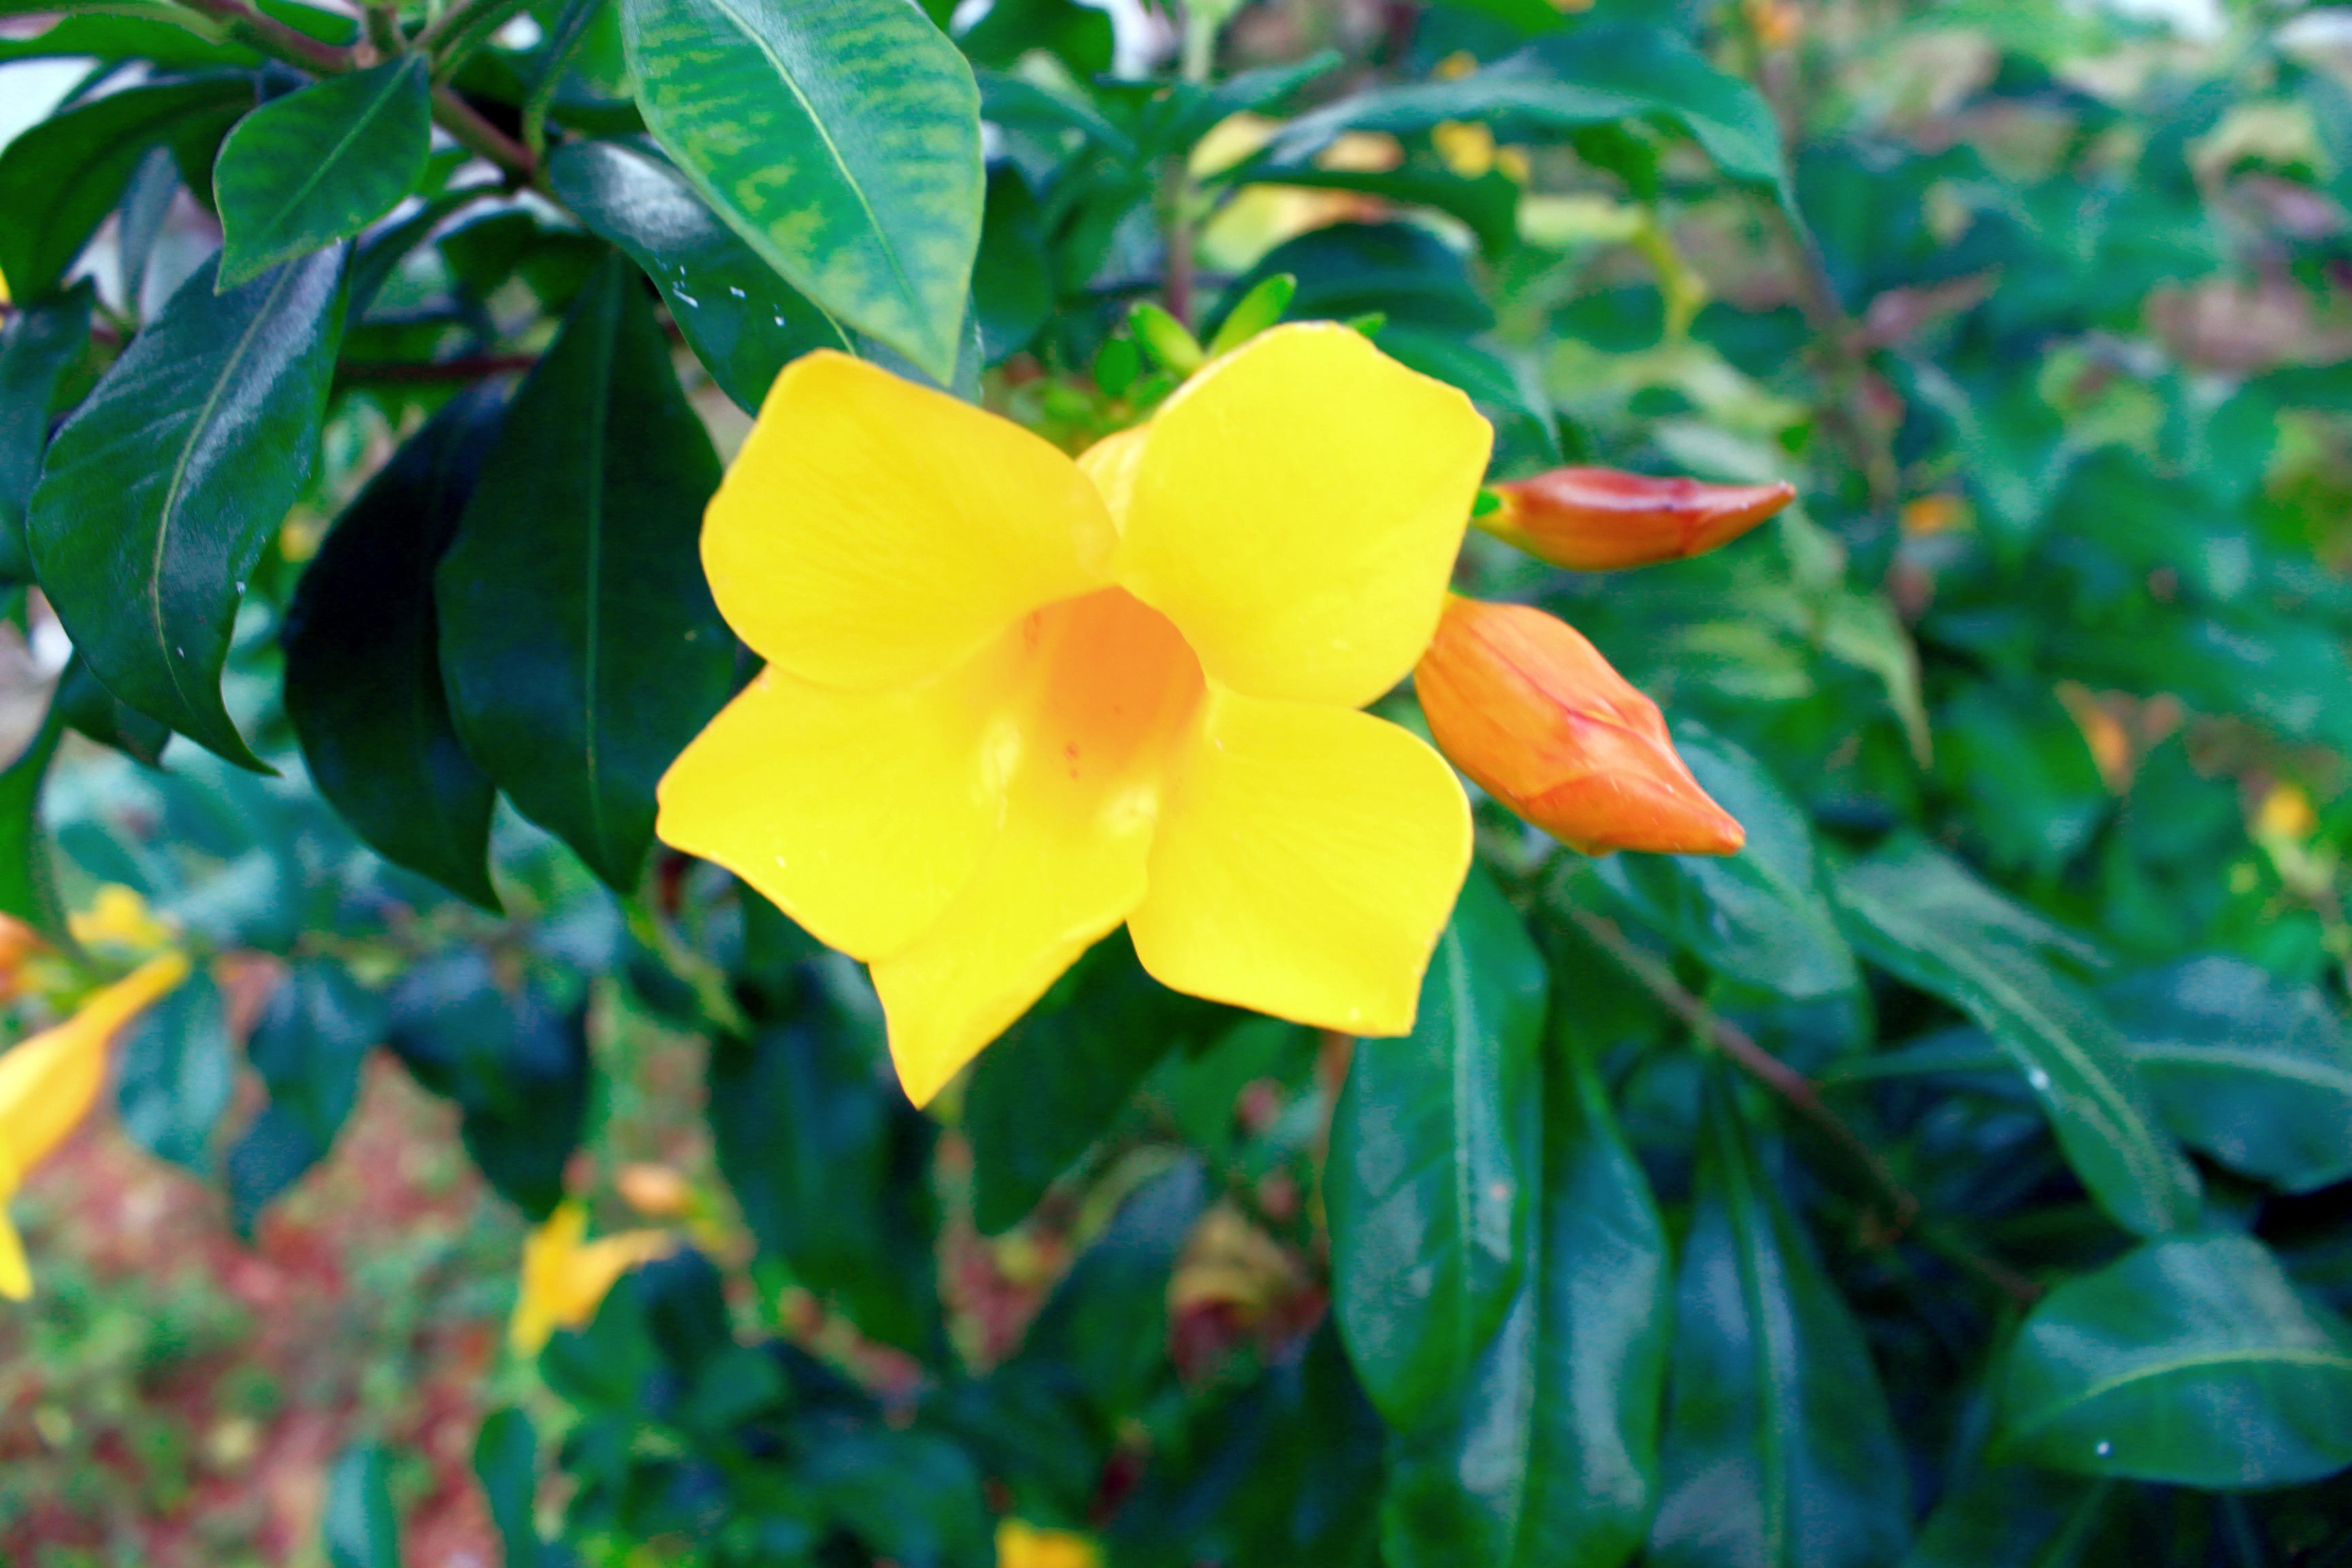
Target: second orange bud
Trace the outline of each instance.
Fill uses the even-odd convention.
[[[1580,633],[1536,608],[1449,596],[1437,634],[1415,669],[1415,686],[1433,738],[1454,764],[1515,813],[1580,852],[1598,855],[1620,849],[1672,853],[1730,854],[1745,843],[1741,826],[1705,793],[1675,752],[1658,707],[1622,679]]]
[[[1787,506],[1796,492],[1788,482],[1747,486],[1714,485],[1685,478],[1653,478],[1603,468],[1569,467],[1492,487],[1502,506],[1476,521],[1480,527],[1555,565],[1580,571],[1609,571],[1680,559],[1707,552],[1739,536]]]

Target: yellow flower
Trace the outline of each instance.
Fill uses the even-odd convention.
[[[94,993],[67,1021],[27,1038],[0,1057],[0,1205],[12,1196],[25,1176],[70,1133],[92,1105],[104,1084],[107,1046],[118,1032],[142,1010],[178,985],[190,972],[186,959],[175,952],[153,958],[129,975]],[[31,1279],[20,1238],[0,1206],[0,1296],[20,1300],[30,1297]]]
[[[1398,684],[1431,639],[1492,436],[1463,394],[1400,366],[1345,327],[1296,323],[1268,331],[1200,372],[1144,427],[1108,437],[1076,462],[1013,424],[837,353],[811,354],[782,373],[706,517],[702,556],[721,613],[769,666],[674,763],[660,788],[662,838],[733,869],[826,943],[870,963],[905,1090],[925,1103],[1094,942],[1126,922],[1145,968],[1172,988],[1318,1026],[1377,1036],[1409,1031],[1424,965],[1468,866],[1471,826],[1463,791],[1442,759],[1406,731],[1356,710]]]
[[[999,1522],[996,1538],[998,1568],[1097,1568],[1101,1558],[1091,1538],[1073,1532],[1042,1528],[1008,1517]]]
[[[100,888],[89,910],[70,913],[68,925],[76,941],[88,948],[135,956],[146,956],[169,947],[173,936],[171,928],[154,916],[142,895],[126,887],[111,884]]]
[[[519,1355],[535,1356],[557,1329],[576,1329],[588,1323],[614,1283],[631,1268],[668,1255],[677,1246],[675,1238],[662,1230],[635,1230],[586,1242],[586,1209],[575,1200],[561,1205],[526,1238],[519,1297],[509,1325],[509,1342]]]

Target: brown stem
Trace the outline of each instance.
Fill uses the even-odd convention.
[[[499,167],[512,184],[529,184],[537,175],[537,162],[528,148],[506,134],[446,85],[435,86],[432,96],[436,121],[465,147]]]
[[[244,0],[183,0],[189,9],[222,21],[243,41],[283,61],[326,74],[340,74],[353,67],[352,51],[322,42],[257,10]]]
[[[1948,1260],[2026,1306],[2040,1298],[2042,1287],[2012,1268],[1975,1250],[1939,1223],[1922,1222],[1922,1203],[1898,1178],[1881,1154],[1824,1101],[1813,1082],[1775,1057],[1742,1029],[1720,1016],[1677,981],[1664,963],[1633,944],[1612,921],[1585,910],[1569,909],[1562,912],[1596,945],[1689,1027],[1693,1034],[1741,1068],[1822,1133],[1864,1173],[1892,1214],[1882,1240],[1889,1242],[1909,1232]]]

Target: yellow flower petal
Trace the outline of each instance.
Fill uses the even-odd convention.
[[[1304,322],[1270,330],[1195,375],[1151,421],[1120,521],[1119,582],[1179,625],[1212,680],[1251,696],[1361,707],[1400,681],[1428,642],[1491,446],[1492,429],[1461,392],[1397,364],[1351,329]]]
[[[769,661],[811,682],[871,689],[919,679],[952,668],[1027,611],[1101,586],[1115,535],[1095,489],[1066,455],[1011,422],[829,350],[798,359],[776,379],[749,438],[707,511],[701,552],[715,599],[732,627]]]
[[[901,948],[935,922],[976,867],[1001,815],[1002,781],[990,764],[986,733],[1011,678],[1003,657],[991,651],[929,682],[876,693],[817,687],[772,668],[730,704],[674,763],[660,784],[657,833],[666,843],[729,868],[826,944],[867,960]]]
[[[614,1283],[631,1268],[670,1254],[677,1247],[676,1237],[658,1230],[633,1230],[583,1244],[587,1222],[585,1209],[576,1201],[566,1201],[526,1237],[520,1293],[509,1326],[510,1343],[519,1355],[534,1356],[556,1330],[586,1326]]]
[[[1370,1035],[1405,1034],[1412,1024],[1422,974],[1467,871],[1472,846],[1468,803],[1446,763],[1412,733],[1370,715],[1326,706],[1265,701],[1230,692],[1213,692],[1171,784],[1150,863],[1150,892],[1129,923],[1143,967],[1170,987],[1316,1026]]]
[[[21,1237],[4,1210],[0,1208],[0,1298],[20,1301],[28,1300],[32,1293],[32,1281]]]
[[[6,1151],[5,1163],[20,1174],[35,1166],[59,1144],[89,1110],[104,1083],[107,1045],[127,1022],[187,977],[188,961],[175,952],[153,958],[129,975],[93,994],[70,1018],[22,1042],[0,1057],[0,1147]]]
[[[1007,1518],[1000,1521],[996,1533],[997,1568],[1098,1568],[1100,1557],[1094,1542],[1086,1535],[1032,1525],[1019,1519]]]
[[[1015,634],[1030,666],[1024,690],[998,735],[1009,777],[1004,821],[976,871],[933,927],[908,947],[873,963],[873,977],[887,1019],[892,1057],[909,1099],[925,1104],[985,1045],[1017,1018],[1091,944],[1116,928],[1142,899],[1162,773],[1203,693],[1198,665],[1171,624],[1121,591],[1110,590],[1031,616]]]

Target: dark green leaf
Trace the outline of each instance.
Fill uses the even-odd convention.
[[[475,1442],[472,1463],[499,1537],[505,1568],[538,1568],[543,1552],[534,1520],[538,1479],[538,1441],[531,1419],[523,1409],[509,1406],[496,1410],[484,1418]]]
[[[745,410],[756,412],[782,365],[811,350],[849,346],[840,330],[716,217],[681,174],[656,154],[625,142],[574,142],[557,150],[548,164],[551,188],[583,224],[628,254],[661,289],[686,340],[725,393]]]
[[[2197,1219],[2200,1191],[2196,1173],[2165,1131],[2121,1036],[2094,1004],[2040,959],[2026,934],[2037,924],[1948,858],[1915,841],[1906,841],[1850,868],[1837,878],[1837,893],[1847,912],[1847,935],[1866,955],[1910,984],[1946,998],[1973,1016],[2016,1061],[2052,1122],[2063,1151],[2083,1183],[2120,1224],[2144,1236],[2187,1226]]]
[[[66,725],[62,702],[54,695],[38,729],[0,775],[0,913],[20,921],[54,938],[65,931],[63,912],[58,900],[51,849],[38,813],[42,788]]]
[[[976,88],[961,53],[906,0],[826,0],[794,5],[772,0],[622,0],[623,26],[639,104],[654,134],[718,214],[778,271],[832,316],[895,346],[939,380],[951,379],[959,353],[971,272],[981,227],[984,187]]]
[[[1669,1260],[1664,1229],[1645,1178],[1624,1144],[1589,1056],[1572,1041],[1558,1041],[1548,1055],[1543,1092],[1543,1155],[1533,1257],[1500,1333],[1434,1419],[1397,1436],[1384,1513],[1386,1560],[1394,1568],[1477,1563],[1501,1568],[1603,1568],[1628,1561],[1642,1543],[1656,1492],[1658,1429],[1670,1318]]]
[[[1557,424],[1549,399],[1532,379],[1500,356],[1451,333],[1404,324],[1387,324],[1376,337],[1382,351],[1403,364],[1464,390],[1496,427],[1496,451],[1491,468],[1499,473],[1528,471],[1557,465],[1561,457]]]
[[[121,752],[151,766],[157,766],[172,733],[168,727],[123,703],[98,681],[82,660],[70,660],[58,683],[58,700],[68,727],[87,738]]]
[[[365,1056],[383,1037],[383,1010],[377,997],[359,986],[340,964],[320,958],[299,960],[271,994],[247,1044],[247,1056],[268,1089],[268,1103],[226,1158],[232,1201],[241,1228],[247,1229],[263,1206],[327,1153],[357,1098]]]
[[[316,448],[341,323],[342,254],[331,249],[282,268],[225,295],[215,295],[210,261],[174,293],[157,321],[138,336],[56,437],[29,507],[27,528],[37,574],[66,629],[100,679],[121,700],[236,763],[259,768],[222,704],[219,677],[247,575],[306,481]]]
[[[453,1100],[462,1111],[460,1131],[469,1153],[495,1187],[535,1220],[545,1218],[563,1197],[563,1170],[584,1126],[590,1087],[585,1008],[562,1012],[528,982],[510,994],[499,985],[486,957],[478,950],[461,949],[413,967],[390,994],[386,1042],[427,1089]]]
[[[499,907],[486,865],[494,787],[465,751],[450,712],[441,668],[434,574],[456,531],[487,446],[497,433],[501,405],[496,392],[485,386],[457,397],[405,444],[342,514],[303,574],[284,622],[285,704],[312,780],[354,831],[379,853],[489,910]]]
[[[116,1098],[122,1126],[136,1142],[158,1157],[202,1173],[209,1168],[212,1135],[228,1108],[235,1085],[235,1064],[219,993],[204,969],[200,969],[147,1012],[119,1049]]]
[[[934,1244],[939,1220],[926,1181],[936,1127],[908,1103],[889,1068],[878,1019],[868,998],[862,1008],[831,997],[813,971],[804,971],[803,1001],[794,1016],[761,1030],[751,1042],[722,1038],[711,1050],[709,1120],[722,1170],[762,1251],[785,1263],[796,1280],[871,1338],[922,1356],[930,1353],[939,1330]]]
[[[516,395],[436,574],[441,660],[455,717],[469,753],[524,816],[559,836],[611,887],[634,889],[652,836],[659,775],[727,698],[736,668],[733,640],[712,602],[697,552],[702,510],[720,474],[706,431],[678,387],[646,290],[624,260],[611,257],[582,293],[556,342]]]
[[[1636,25],[1601,24],[1580,26],[1460,79],[1381,89],[1350,97],[1290,121],[1271,143],[1266,157],[1280,165],[1301,163],[1349,130],[1415,134],[1449,121],[1487,121],[1502,134],[1563,136],[1584,127],[1633,118],[1661,118],[1683,127],[1733,179],[1780,189],[1787,182],[1778,132],[1769,110],[1751,86],[1717,71],[1689,45],[1662,30]]]
[[[1086,1152],[1157,1063],[1177,1046],[1203,1041],[1233,1016],[1227,1009],[1167,990],[1143,972],[1123,931],[1090,950],[1035,1007],[979,1058],[966,1090],[961,1122],[973,1152],[975,1222],[983,1234],[996,1235],[1024,1218],[1048,1187]]]
[[[2105,1269],[2059,1285],[2031,1313],[2011,1349],[2001,1380],[2001,1442],[2022,1458],[2069,1471],[2209,1488],[2265,1488],[2316,1479],[2352,1464],[2352,1328],[2303,1299],[2269,1251],[2249,1237],[2225,1234],[2166,1238],[2147,1244]]]
[[[1669,1376],[1670,1399],[1661,1448],[1662,1492],[1645,1562],[1658,1568],[1884,1568],[1902,1552],[1909,1528],[1905,1461],[1863,1333],[1776,1192],[1731,1104],[1730,1085],[1718,1078],[1710,1086],[1691,1226],[1685,1244]]]
[[[1463,258],[1426,229],[1402,223],[1366,224],[1343,223],[1312,230],[1275,248],[1225,291],[1224,300],[1235,304],[1270,276],[1295,275],[1298,284],[1286,315],[1291,320],[1346,320],[1379,312],[1393,322],[1455,335],[1480,331],[1493,324],[1493,313],[1472,279]]]
[[[1829,902],[1808,821],[1768,773],[1746,752],[1693,724],[1676,726],[1675,745],[1704,789],[1742,824],[1748,835],[1744,849],[1731,857],[1620,855],[1597,862],[1592,873],[1641,918],[1727,976],[1796,1000],[1850,993],[1860,984],[1855,962]]]
[[[1518,916],[1487,878],[1475,868],[1425,975],[1413,1032],[1404,1039],[1360,1041],[1334,1116],[1326,1189],[1332,1237],[1334,1308],[1352,1360],[1376,1408],[1400,1430],[1429,1420],[1474,1368],[1515,1304],[1527,1262],[1534,1205],[1538,1056],[1544,1023],[1547,972]]]
[[[973,276],[973,307],[989,363],[995,363],[1026,347],[1052,316],[1056,295],[1041,207],[1022,174],[1007,163],[992,167],[988,178],[986,216]]]
[[[2178,1136],[2227,1165],[2295,1193],[2309,1192],[2352,1177],[2352,1045],[2334,1005],[2315,986],[2289,986],[2242,960],[2218,956],[2192,960],[2110,988],[2104,994],[2158,1109]]]
[[[225,235],[218,287],[233,288],[276,266],[359,233],[406,197],[423,172],[432,127],[427,64],[423,56],[411,56],[346,75],[332,77],[269,101],[240,121],[223,142],[214,173],[214,192]]]
[[[10,216],[0,227],[0,269],[16,298],[30,301],[51,290],[69,269],[93,232],[118,204],[146,152],[158,144],[208,153],[212,142],[255,101],[252,79],[238,75],[134,87],[72,107],[32,127],[0,152],[0,209]]]
[[[345,1449],[328,1475],[320,1521],[321,1536],[331,1568],[401,1568],[399,1523],[390,1491],[386,1456],[370,1444]]]
[[[1032,1325],[1014,1363],[1052,1369],[1084,1391],[1102,1426],[1115,1427],[1119,1418],[1133,1415],[1156,1378],[1165,1375],[1169,1286],[1181,1250],[1208,1202],[1207,1184],[1199,1160],[1187,1155],[1129,1195],[1057,1289]]]
[[[2073,1568],[2087,1538],[2099,1528],[2113,1501],[2114,1485],[2019,1465],[1980,1468],[1945,1496],[1927,1520],[1901,1568]]]
[[[1477,238],[1481,251],[1491,258],[1501,254],[1516,244],[1519,184],[1494,169],[1472,179],[1443,168],[1410,163],[1392,170],[1328,170],[1311,166],[1276,168],[1255,164],[1244,165],[1235,177],[1234,184],[1266,184],[1298,188],[1353,191],[1398,204],[1430,207],[1462,220]]]
[[[1059,58],[1081,82],[1111,70],[1114,50],[1114,29],[1109,13],[1069,0],[999,0],[958,39],[966,54],[976,64],[1010,68],[1031,50],[1043,50]]]
[[[26,509],[48,443],[51,419],[64,375],[88,344],[94,290],[86,281],[58,299],[29,306],[12,315],[0,337],[0,584],[30,582],[31,562],[25,533]]]

